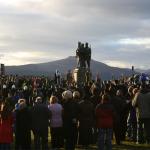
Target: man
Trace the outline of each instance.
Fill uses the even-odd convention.
[[[140,91],[136,94],[132,102],[132,106],[135,107],[136,107],[137,118],[138,122],[138,135],[137,139],[138,143],[142,143],[144,142],[143,139],[143,133],[141,133],[143,124],[144,124],[144,129],[146,137],[146,142],[149,143],[150,143],[150,127],[149,129],[150,123],[150,92],[146,86],[145,83],[142,83]]]
[[[50,111],[47,106],[48,105],[46,105],[42,103],[42,99],[41,97],[37,97],[35,103],[35,104],[32,109],[31,112],[32,124],[32,128],[34,136],[34,139],[35,149],[38,150],[36,149],[40,150],[41,148],[41,144],[42,146],[42,150],[47,150],[48,148],[48,129],[50,117],[51,115],[50,116]]]

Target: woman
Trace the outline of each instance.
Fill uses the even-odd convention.
[[[114,117],[114,109],[112,104],[110,104],[109,96],[106,94],[105,93],[102,97],[102,101],[101,103],[97,105],[95,113],[96,113],[96,123],[98,130],[98,149],[100,150],[104,150],[105,145],[106,143],[107,149],[108,150],[112,150],[112,142],[111,144],[112,136],[113,129]]]
[[[63,146],[62,128],[63,124],[62,115],[63,109],[61,105],[62,104],[58,104],[58,100],[56,96],[51,96],[50,98],[50,102],[49,109],[51,112],[50,130],[51,134],[51,138],[52,148],[59,148]]]
[[[0,150],[10,150],[11,148],[11,144],[13,141],[13,126],[12,128],[13,122],[13,116],[9,103],[5,102],[3,102],[2,104],[1,102],[0,111]]]

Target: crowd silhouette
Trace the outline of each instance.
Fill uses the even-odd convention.
[[[63,148],[66,150],[75,150],[76,147],[83,149],[90,149],[90,145],[96,145],[98,150],[104,150],[104,146],[108,150],[112,150],[112,139],[114,138],[116,144],[121,145],[123,141],[128,140],[140,144],[150,144],[150,82],[144,75],[140,75],[137,80],[137,76],[128,77],[106,81],[98,80],[94,80],[79,87],[73,83],[62,80],[58,82],[52,79],[42,76],[43,77],[9,75],[7,76],[1,76],[0,81],[1,85],[0,90],[0,150],[11,150],[13,142],[15,146],[13,148],[16,150],[28,150],[32,149],[39,150],[46,150],[50,149],[55,150]],[[34,140],[32,143],[31,135],[33,133]],[[51,138],[48,138],[49,134]]]

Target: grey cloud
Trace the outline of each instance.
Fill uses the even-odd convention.
[[[0,54],[0,58],[1,60],[4,56],[4,54]]]
[[[54,53],[58,53],[58,55],[63,56],[75,55],[75,50],[77,46],[77,43],[79,40],[84,42],[88,41],[92,46],[93,52],[92,57],[103,62],[105,59],[116,60],[122,60],[127,62],[132,59],[133,62],[139,64],[137,57],[141,56],[141,62],[146,65],[149,59],[147,56],[148,51],[143,53],[139,52],[142,47],[132,47],[131,45],[127,46],[118,44],[119,39],[130,38],[149,37],[150,33],[150,29],[149,24],[150,10],[149,8],[150,4],[150,0],[128,0],[124,1],[118,0],[97,0],[93,1],[89,0],[76,1],[72,0],[63,0],[58,7],[56,6],[55,12],[51,14],[51,9],[44,12],[38,11],[34,11],[15,9],[10,9],[6,8],[0,9],[0,17],[1,21],[0,28],[0,32],[4,32],[2,36],[0,36],[0,41],[5,44],[2,47],[0,44],[0,52],[4,51],[12,51],[10,50],[19,51],[42,51],[46,53],[50,52]],[[138,49],[136,53],[129,53],[132,48]],[[121,52],[117,50],[125,48],[129,50],[126,52]],[[38,62],[42,60],[40,58],[37,60],[33,60]]]

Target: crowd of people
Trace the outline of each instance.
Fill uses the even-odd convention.
[[[145,77],[141,78],[139,82],[133,77],[127,80],[127,78],[123,78],[116,80],[105,81],[97,80],[93,81],[81,86],[77,86],[64,81],[60,84],[58,84],[46,77],[26,77],[14,76],[4,76],[0,78],[1,87],[0,92],[0,150],[12,150],[12,143],[14,143],[14,150],[29,150],[33,148],[36,150],[46,150],[50,149],[55,150],[62,148],[66,150],[75,150],[75,147],[79,147],[82,149],[88,149],[90,145],[97,145],[98,150],[104,150],[104,147],[107,147],[107,150],[112,150],[112,138],[117,145],[121,145],[124,140],[129,140],[138,144],[150,143],[150,84]],[[34,138],[32,143],[31,137],[32,133]]]

